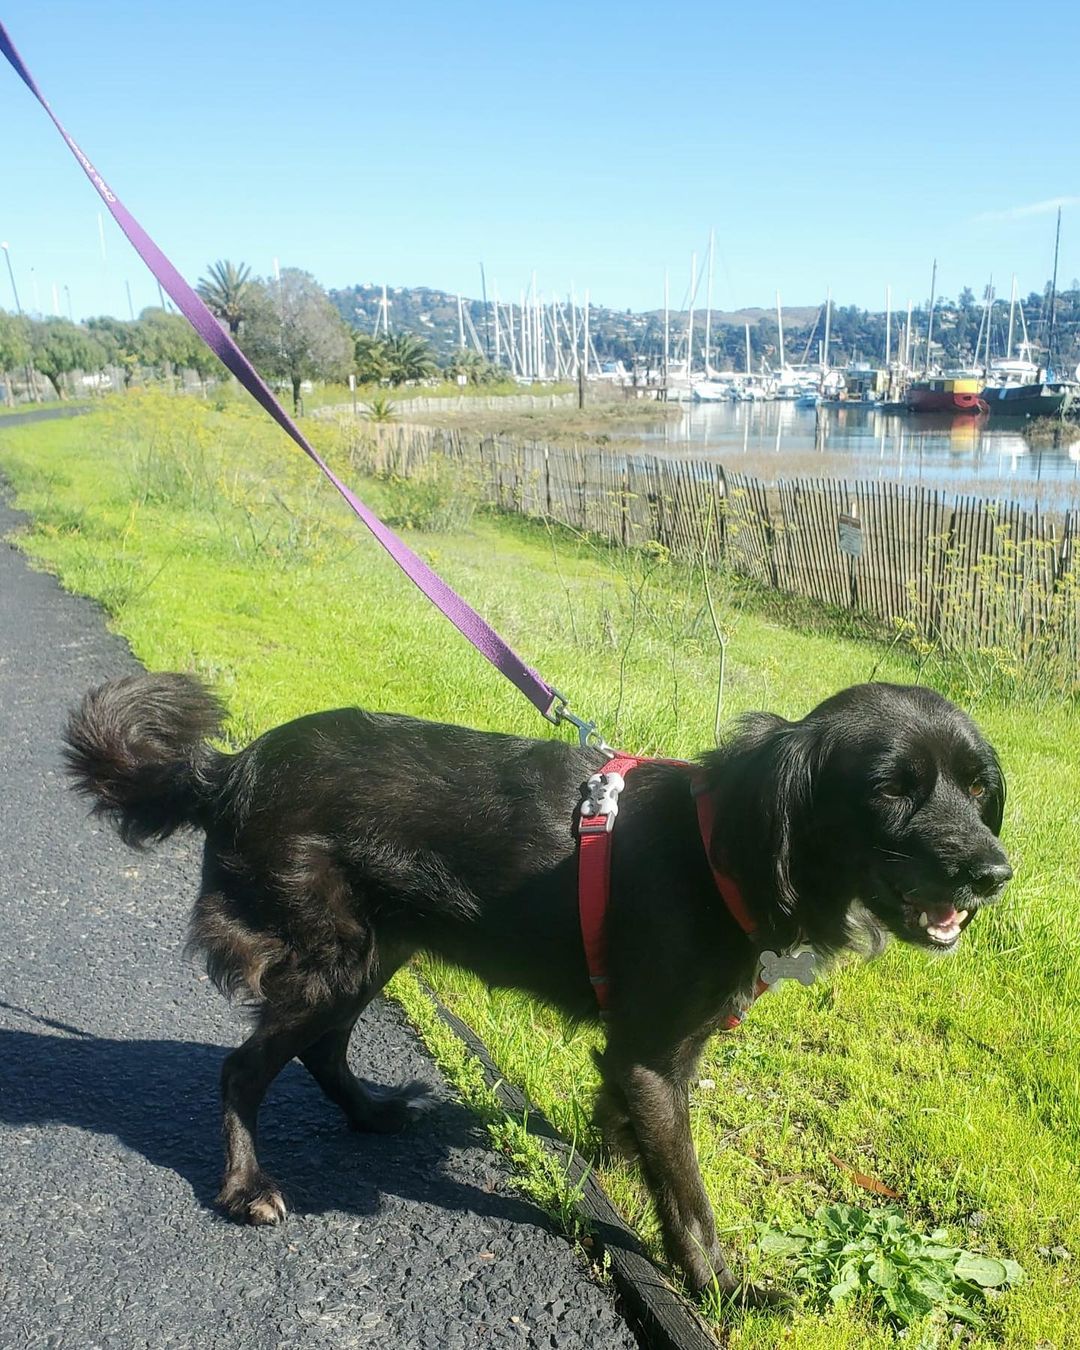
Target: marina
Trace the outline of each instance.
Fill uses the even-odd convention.
[[[792,401],[687,404],[680,419],[640,432],[642,449],[722,462],[728,468],[774,478],[806,473],[954,489],[989,496],[1006,496],[1020,503],[1062,510],[1080,502],[1080,441],[1068,446],[1032,446],[1017,426],[962,414],[907,416],[867,407],[803,407]]]

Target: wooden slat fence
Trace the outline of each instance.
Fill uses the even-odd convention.
[[[658,541],[683,560],[707,559],[780,591],[869,615],[890,626],[899,623],[954,650],[996,646],[1012,653],[1040,640],[1080,661],[1080,578],[1076,565],[1077,512],[1054,518],[1035,508],[894,483],[795,478],[768,484],[711,462],[550,446],[436,428],[376,424],[352,431],[351,454],[356,464],[375,472],[412,476],[438,456],[462,466],[490,502],[505,510],[525,512],[632,547]]]

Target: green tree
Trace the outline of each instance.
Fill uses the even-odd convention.
[[[358,382],[378,384],[389,378],[389,368],[385,340],[361,333],[355,333],[353,338],[354,344],[354,357]]]
[[[125,387],[129,385],[140,364],[137,321],[126,321],[108,315],[89,318],[85,326],[106,351],[106,364],[117,367],[122,371]]]
[[[145,309],[133,327],[132,346],[140,364],[154,369],[159,376],[169,378],[177,371],[184,369],[195,370],[202,378],[221,369],[217,359],[182,316],[155,307]]]
[[[398,333],[387,339],[384,343],[390,384],[398,385],[426,378],[433,374],[436,368],[429,345],[426,341],[409,333]]]
[[[223,260],[208,265],[208,276],[200,279],[196,287],[197,292],[214,315],[228,326],[230,333],[236,338],[254,302],[254,282],[250,277],[250,269],[246,264],[234,265],[230,260]]]
[[[456,380],[462,378],[470,385],[482,385],[492,383],[504,377],[505,371],[489,362],[479,353],[471,349],[458,349],[447,364],[446,372],[450,378]]]
[[[354,348],[350,333],[323,289],[309,273],[295,268],[281,270],[280,278],[254,283],[249,314],[243,325],[240,340],[245,352],[263,375],[288,381],[292,390],[294,411],[300,412],[300,387],[304,380],[344,381],[353,368]]]
[[[14,404],[11,372],[20,367],[26,367],[31,357],[31,346],[26,321],[20,317],[0,311],[0,372],[4,373],[6,400],[9,406]]]
[[[33,321],[30,326],[30,334],[33,366],[50,380],[59,399],[65,397],[63,377],[79,370],[87,373],[99,371],[104,368],[107,358],[105,349],[88,330],[61,318],[50,318],[42,321]]]

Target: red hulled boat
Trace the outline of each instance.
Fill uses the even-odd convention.
[[[913,382],[909,387],[905,399],[906,405],[911,412],[922,413],[963,413],[975,415],[988,413],[988,404],[981,396],[981,380],[971,377],[932,377]]]

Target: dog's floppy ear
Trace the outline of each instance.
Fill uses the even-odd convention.
[[[768,833],[776,901],[785,915],[791,917],[799,901],[793,879],[796,850],[805,832],[812,795],[815,756],[811,755],[811,739],[803,727],[791,727],[777,733],[767,745],[768,750],[758,803]]]
[[[760,920],[792,915],[798,901],[793,878],[795,855],[801,838],[805,835],[817,756],[814,740],[806,727],[771,714],[755,713],[740,720],[738,732],[710,763],[717,766],[716,826],[711,850],[718,866],[729,868],[750,891],[750,905],[768,912],[758,914]]]
[[[995,790],[990,793],[985,820],[987,826],[995,836],[999,835],[1002,827],[1007,793],[1006,779],[997,755],[991,747],[987,747],[996,777]]]

